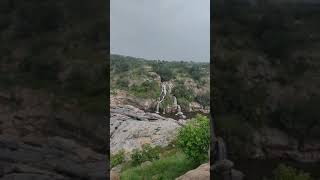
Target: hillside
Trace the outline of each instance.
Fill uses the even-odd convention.
[[[161,111],[167,108],[167,112],[171,111],[166,107],[171,107],[173,104],[175,96],[178,104],[180,104],[182,110],[187,112],[200,111],[206,112],[209,108],[209,88],[210,84],[209,77],[209,68],[208,63],[182,62],[154,61],[118,55],[111,55],[111,63],[110,68],[111,80],[111,97],[119,97],[127,101],[121,103],[133,105],[148,111],[156,111],[157,102],[161,93],[162,84],[166,84],[168,93],[161,108],[160,106]]]
[[[152,60],[119,55],[110,55],[110,98],[111,102],[110,107],[111,116],[110,123],[110,138],[112,167],[111,172],[111,177],[115,179],[119,178],[124,179],[174,179],[182,175],[208,161],[209,135],[209,120],[208,118],[210,98],[209,63],[183,62]],[[208,166],[204,170],[200,168],[198,171],[203,171],[205,178],[209,175]],[[194,141],[188,150],[184,149],[182,145],[186,143],[190,144],[190,141]],[[194,154],[202,158],[200,159],[192,159]],[[186,134],[180,135],[182,131],[193,131]],[[191,133],[193,133],[192,137],[187,136]]]

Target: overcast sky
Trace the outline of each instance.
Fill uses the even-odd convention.
[[[111,20],[110,26],[111,30],[111,53],[116,54],[125,55],[150,59],[196,61],[204,61],[209,62],[210,56],[210,0],[111,0],[111,8],[110,12]]]

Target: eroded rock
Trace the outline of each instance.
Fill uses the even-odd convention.
[[[169,118],[165,118],[155,113],[146,113],[139,109],[129,105],[121,107],[114,107],[111,109],[110,130],[111,141],[110,139],[111,154],[120,150],[124,150],[129,152],[136,148],[140,148],[144,144],[149,144],[161,146],[166,146],[175,138],[177,131],[181,126],[176,120]]]

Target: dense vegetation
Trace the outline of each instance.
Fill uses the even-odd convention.
[[[210,137],[210,126],[208,118],[204,116],[198,115],[197,117],[193,119],[184,127],[179,131],[179,134],[177,139],[178,143],[178,145],[187,156],[190,159],[195,162],[200,163],[205,161],[208,160],[208,156]]]
[[[124,170],[121,174],[121,179],[126,180],[133,180],[150,179],[154,179],[173,180],[188,171],[197,167],[197,164],[186,158],[186,156],[182,153],[178,151],[172,151],[165,155],[160,159],[156,161],[155,161],[149,165],[144,165],[138,166]]]

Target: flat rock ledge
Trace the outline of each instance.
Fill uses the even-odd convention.
[[[181,123],[173,119],[163,117],[155,113],[149,113],[129,105],[119,106],[110,108],[111,115],[110,122],[110,145],[112,154],[117,152],[121,150],[125,150],[126,152],[130,152],[134,149],[141,148],[143,144],[150,144],[156,146],[166,146],[175,138],[179,128],[181,127]]]

